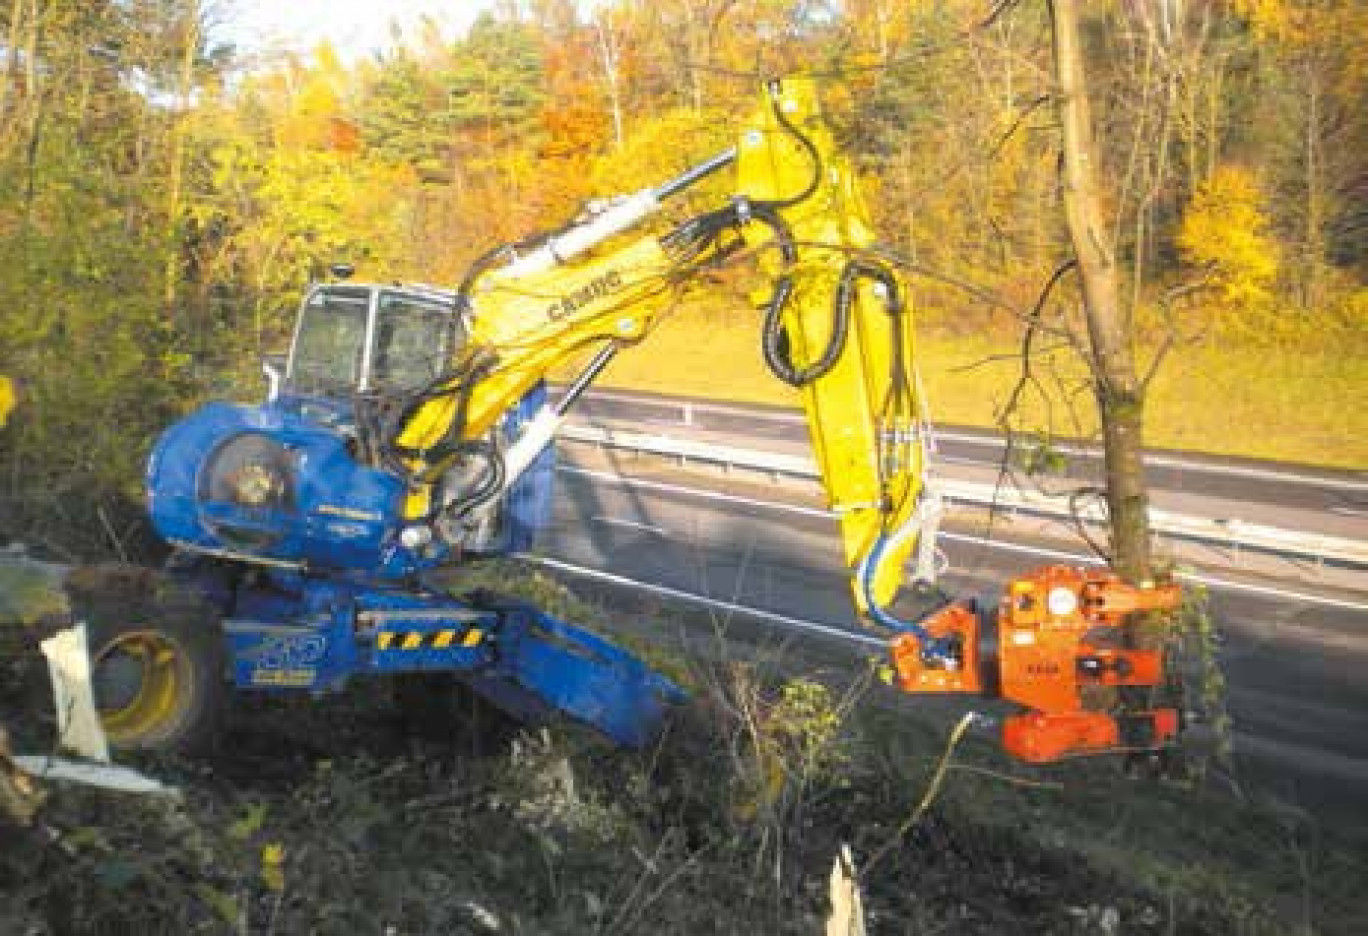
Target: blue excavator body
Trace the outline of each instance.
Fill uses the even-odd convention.
[[[637,746],[649,741],[679,690],[631,655],[581,627],[552,617],[525,603],[484,592],[452,593],[437,570],[471,558],[506,555],[527,549],[550,515],[555,463],[551,447],[472,522],[468,541],[404,536],[408,485],[399,473],[365,459],[361,408],[372,404],[389,379],[425,380],[440,373],[441,362],[418,374],[384,374],[381,364],[387,354],[400,361],[402,345],[446,358],[459,348],[460,322],[450,295],[423,288],[343,285],[316,286],[306,298],[285,374],[273,374],[271,398],[258,405],[211,403],[164,431],[149,460],[146,479],[150,516],[159,534],[177,550],[169,569],[220,613],[233,683],[240,689],[317,692],[341,688],[355,674],[449,672],[508,714],[529,722],[558,711],[587,723],[622,745]],[[539,383],[508,413],[488,445],[504,446],[544,404],[547,390]],[[345,374],[329,372],[341,360]]]

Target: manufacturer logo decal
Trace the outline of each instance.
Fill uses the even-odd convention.
[[[251,681],[253,685],[261,686],[287,688],[297,688],[313,686],[317,679],[317,670],[313,668],[299,668],[295,669],[263,669],[254,671]]]
[[[257,645],[246,652],[243,657],[252,662],[256,670],[286,670],[311,667],[322,661],[326,654],[328,643],[324,636],[313,634],[290,636],[266,635]]]
[[[610,270],[577,289],[560,297],[548,307],[547,314],[550,319],[557,320],[573,314],[586,306],[619,290],[623,286],[622,276],[618,271]]]
[[[352,520],[366,522],[380,522],[382,518],[379,513],[342,506],[327,504],[321,504],[316,509],[316,513],[340,517]]]

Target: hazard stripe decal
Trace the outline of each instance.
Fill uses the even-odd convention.
[[[400,652],[427,649],[449,649],[456,645],[465,648],[472,648],[480,644],[487,634],[477,627],[463,633],[455,629],[446,629],[435,631],[381,631],[376,634],[376,646],[379,650]]]

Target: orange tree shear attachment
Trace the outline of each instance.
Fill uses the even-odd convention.
[[[1075,755],[1163,748],[1176,740],[1179,713],[1171,708],[1119,709],[1116,689],[1157,688],[1164,683],[1163,652],[1141,640],[1136,628],[1137,613],[1175,609],[1182,595],[1173,584],[1142,588],[1128,585],[1112,572],[1055,566],[1043,568],[1011,582],[994,615],[961,601],[947,606],[919,623],[937,647],[956,647],[954,654],[930,654],[914,633],[902,633],[891,641],[890,653],[898,687],[909,692],[970,692],[1018,703],[1028,710],[1004,720],[1003,745],[1015,757],[1034,762],[1048,762]]]

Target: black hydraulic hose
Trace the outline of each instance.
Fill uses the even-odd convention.
[[[379,446],[383,465],[408,483],[430,483],[427,479],[418,477],[403,460],[420,456],[431,466],[439,465],[456,455],[465,443],[461,438],[466,424],[470,399],[477,384],[495,365],[496,357],[490,352],[467,360],[460,372],[441,375],[406,400],[396,415],[383,428]],[[436,443],[424,450],[399,445],[397,440],[423,405],[447,395],[455,395],[456,409],[445,433]]]
[[[856,279],[861,278],[871,279],[883,285],[886,290],[885,309],[889,315],[896,317],[901,316],[905,309],[905,305],[897,279],[889,268],[881,264],[876,264],[866,260],[856,259],[847,264],[843,272],[841,288],[849,291]]]
[[[785,273],[776,279],[775,288],[768,302],[762,330],[762,352],[768,368],[780,380],[792,386],[800,386],[812,379],[806,371],[800,372],[792,364],[790,342],[782,321],[782,313],[792,292],[792,278]]]
[[[479,457],[486,462],[487,472],[480,486],[473,491],[464,495],[441,509],[442,514],[449,516],[457,516],[468,512],[486,504],[501,492],[506,475],[506,464],[496,445],[490,441],[481,440],[462,443],[458,448],[458,454],[465,454]]]
[[[734,208],[739,217],[748,216],[762,222],[772,230],[782,260],[786,268],[797,262],[798,255],[797,246],[789,226],[771,203],[765,202],[749,202],[741,201]]]
[[[777,289],[766,315],[763,328],[763,345],[764,357],[773,374],[782,381],[796,387],[804,386],[829,372],[845,349],[849,337],[850,312],[853,301],[853,279],[849,264],[841,279],[833,306],[832,328],[826,346],[816,360],[800,370],[793,364],[791,344],[782,321],[783,307],[792,291],[788,276],[781,277],[782,291]]]
[[[494,369],[497,359],[493,352],[487,351],[477,355],[469,361],[466,371],[462,377],[456,400],[456,409],[442,441],[449,444],[459,444],[467,423],[470,400],[478,383],[482,380]]]
[[[782,381],[796,387],[804,386],[829,372],[839,359],[848,342],[852,308],[855,300],[858,280],[871,279],[883,285],[887,292],[885,308],[891,316],[900,317],[904,307],[896,279],[887,268],[859,259],[848,262],[843,269],[834,298],[831,333],[821,354],[809,365],[800,369],[792,362],[790,342],[781,319],[784,307],[792,291],[791,279],[786,275],[778,280],[767,310],[762,333],[764,358],[772,373]]]
[[[794,206],[810,198],[816,190],[820,182],[823,168],[821,156],[816,146],[784,113],[777,94],[778,81],[770,84],[772,109],[778,123],[789,134],[794,137],[807,152],[812,162],[813,172],[806,187],[798,194],[789,198],[759,201],[754,204],[770,209],[781,210]]]
[[[507,260],[516,247],[511,244],[502,244],[485,252],[472,263],[465,273],[457,289],[457,305],[459,311],[465,312],[470,310],[470,295],[478,279],[491,269]]]

